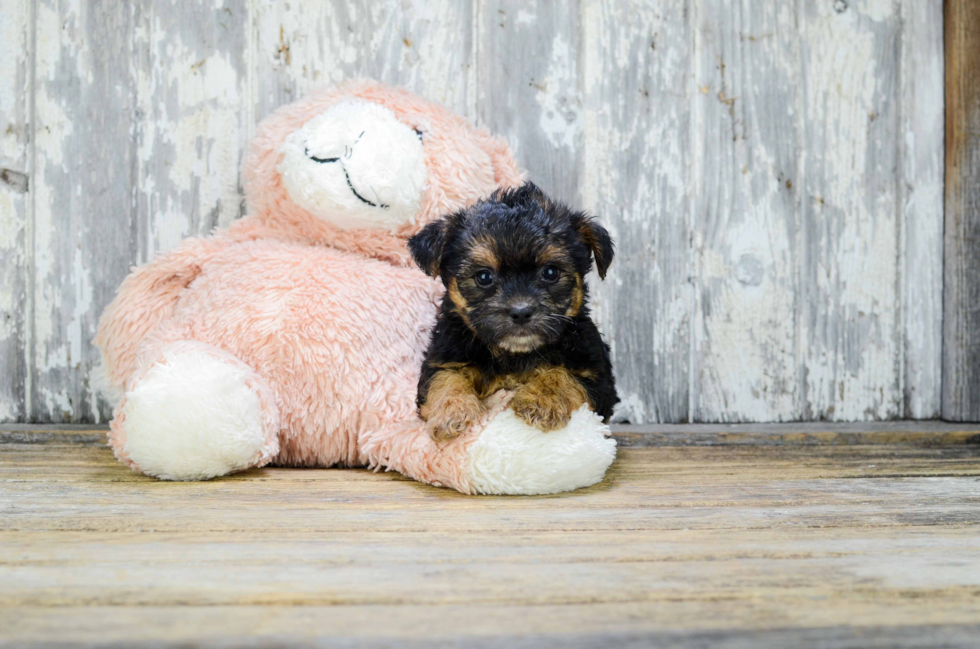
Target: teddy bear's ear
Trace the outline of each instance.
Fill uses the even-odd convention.
[[[608,268],[614,257],[614,242],[606,229],[593,218],[581,213],[576,213],[572,218],[572,223],[582,241],[591,249],[595,262],[597,271],[600,277],[604,280]]]
[[[443,218],[431,223],[409,239],[407,244],[413,259],[420,268],[427,274],[434,277],[439,275],[440,271],[443,250],[446,242],[448,227],[448,219]]]

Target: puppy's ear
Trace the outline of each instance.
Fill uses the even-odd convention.
[[[448,219],[441,219],[428,225],[409,239],[407,245],[414,261],[426,274],[434,277],[438,276],[440,272],[443,250],[446,242],[448,227]]]
[[[581,239],[592,251],[599,277],[604,279],[608,268],[614,258],[614,243],[607,230],[590,217],[584,214],[576,214],[572,221]]]

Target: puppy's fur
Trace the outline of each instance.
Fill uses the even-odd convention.
[[[487,410],[483,400],[502,388],[516,392],[509,405],[523,421],[544,431],[561,428],[584,402],[607,421],[617,400],[608,349],[589,315],[584,277],[594,261],[599,274],[603,279],[613,257],[613,243],[607,231],[586,215],[547,198],[535,185],[528,183],[517,189],[498,190],[488,199],[429,225],[407,242],[414,259],[427,274],[441,277],[447,289],[420,376],[417,401],[421,417],[428,422],[430,433],[437,439],[451,438],[463,432]]]

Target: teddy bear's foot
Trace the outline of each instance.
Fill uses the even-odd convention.
[[[587,405],[583,405],[572,413],[568,423],[560,429],[544,433],[521,420],[510,408],[502,411],[491,420],[468,449],[467,483],[470,493],[502,495],[529,495],[558,493],[593,485],[601,481],[616,455],[616,441],[608,437],[609,428]]]
[[[601,481],[616,455],[616,441],[608,437],[609,427],[585,405],[573,412],[566,427],[546,433],[521,421],[507,405],[507,395],[488,408],[487,414],[464,434],[447,441],[432,440],[421,420],[409,421],[373,432],[362,438],[362,451],[372,467],[392,469],[425,483],[452,488],[467,494],[520,495],[551,494],[590,486]]]
[[[110,433],[110,443],[119,458],[134,468],[148,475],[167,480],[203,480],[268,463],[278,452],[278,415],[271,389],[250,367],[227,352],[203,343],[187,341],[169,345],[163,351],[158,360],[142,370],[115,411]]]

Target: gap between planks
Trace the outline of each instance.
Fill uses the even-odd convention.
[[[980,446],[980,425],[929,420],[925,421],[900,421],[838,424],[817,422],[757,424],[670,424],[612,425],[612,432],[620,448],[688,446],[767,446],[892,445],[935,446],[970,444]],[[66,444],[100,445],[105,443],[107,426],[66,424],[62,425],[0,424],[0,444]]]

